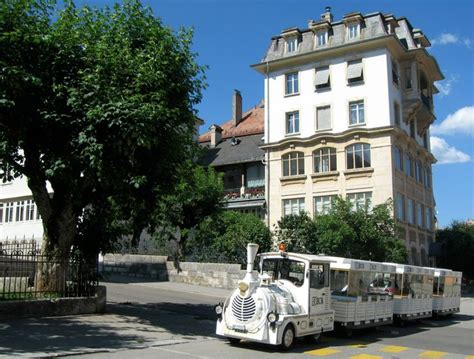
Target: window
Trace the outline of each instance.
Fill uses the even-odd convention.
[[[415,121],[413,118],[410,122],[410,137],[414,139],[415,139]]]
[[[14,216],[13,218],[14,210],[14,202],[8,202],[6,205],[5,214],[5,218],[4,223],[13,222]]]
[[[304,175],[304,154],[301,152],[292,152],[282,156],[283,168],[283,176],[287,176]]]
[[[313,263],[315,264],[311,264],[310,273],[310,287],[316,289],[321,289],[329,286],[329,264],[319,264]],[[313,298],[312,305],[315,305],[319,302],[314,303],[317,298]]]
[[[325,106],[321,107],[317,107],[316,110],[316,130],[326,130],[331,129],[331,115],[330,106]]]
[[[347,79],[349,84],[360,82],[364,80],[363,73],[363,67],[362,60],[356,60],[348,62],[347,69]]]
[[[398,87],[399,83],[399,77],[398,66],[393,59],[391,63],[392,67],[392,80]]]
[[[331,148],[323,148],[313,151],[314,169],[314,173],[322,173],[332,171],[336,171],[337,169],[336,151],[335,148]]]
[[[294,199],[286,199],[282,201],[283,203],[283,214],[284,216],[294,214],[298,214],[305,211],[305,202],[304,198],[296,198]]]
[[[321,90],[328,89],[331,87],[330,80],[330,73],[329,66],[324,66],[326,67],[321,67],[316,69],[315,72],[315,86],[316,90]]]
[[[350,39],[355,39],[359,37],[360,28],[360,24],[357,23],[347,24],[347,38]]]
[[[412,199],[408,199],[407,203],[408,207],[407,219],[409,224],[415,224],[415,213],[414,202]]]
[[[427,207],[425,211],[425,228],[429,229],[427,230],[432,230],[432,209],[428,207]]]
[[[288,134],[292,134],[299,133],[299,111],[296,111],[292,112],[286,113],[286,133]]]
[[[24,213],[25,205],[25,201],[18,201],[16,204],[16,219],[15,219],[17,222],[25,220],[24,219]]]
[[[363,124],[365,123],[364,105],[364,101],[358,101],[349,103],[350,121],[349,120],[350,125],[354,125]]]
[[[407,154],[405,156],[405,168],[407,176],[414,177],[413,165],[413,161],[411,155]]]
[[[418,226],[421,227],[423,227],[423,221],[424,213],[423,206],[421,203],[417,203],[416,209],[417,211],[416,221]]]
[[[355,193],[347,194],[347,199],[352,205],[355,210],[368,208],[366,209],[370,211],[372,208],[372,192],[362,192],[358,193]]]
[[[347,169],[366,168],[371,166],[370,149],[370,144],[354,144],[346,148],[346,153]]]
[[[336,195],[331,195],[329,196],[320,196],[314,197],[314,214],[317,215],[323,215],[328,214],[332,206],[332,204],[336,197]]]
[[[294,72],[292,73],[286,74],[286,85],[285,94],[288,95],[292,94],[296,94],[299,92],[298,77],[298,72]]]
[[[432,184],[432,178],[431,171],[428,165],[427,167],[426,165],[425,170],[425,185],[427,188],[431,188]]]
[[[396,218],[401,221],[403,221],[405,218],[405,205],[404,196],[400,193],[398,192],[396,193],[395,202]]]
[[[427,132],[424,132],[423,137],[423,145],[425,149],[428,149],[428,139]]]
[[[318,32],[316,35],[316,43],[318,47],[321,46],[323,46],[327,44],[327,40],[328,34],[327,32]]]
[[[423,183],[423,168],[420,161],[418,159],[416,162],[416,178],[417,182]]]
[[[35,218],[34,214],[35,210],[35,204],[33,200],[28,200],[27,202],[26,200],[25,213],[25,220],[28,221],[34,220]]]
[[[400,117],[400,107],[398,103],[396,101],[394,104],[394,122],[396,126],[400,126],[401,122]]]
[[[399,171],[403,171],[403,153],[401,149],[399,147],[395,146],[394,148],[395,166]]]
[[[4,208],[4,203],[1,203],[0,201],[0,224],[4,223],[3,222]]]
[[[257,165],[249,166],[246,171],[246,177],[247,187],[249,188],[264,187],[265,185],[265,178],[264,167],[261,163]]]
[[[405,71],[405,80],[406,78],[405,89],[407,90],[411,90],[412,88],[411,74],[411,70],[410,68],[406,68]]]
[[[291,38],[287,40],[287,53],[291,53],[297,51],[298,41],[296,37],[295,38]]]

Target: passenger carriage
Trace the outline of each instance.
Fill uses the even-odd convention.
[[[433,314],[436,316],[447,315],[461,311],[460,310],[461,286],[462,272],[453,271],[448,269],[430,268],[434,270],[433,293]]]
[[[395,265],[397,273],[394,281],[390,290],[393,294],[394,306],[394,318],[400,320],[412,320],[430,317],[432,316],[433,300],[433,287],[434,269],[401,264],[387,263],[383,264]]]

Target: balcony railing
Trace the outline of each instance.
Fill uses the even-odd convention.
[[[242,194],[241,193],[241,188],[235,188],[225,189],[225,197],[227,200],[238,199],[247,199],[264,198],[265,196],[265,187],[261,186],[262,187],[248,187],[244,188],[244,190]]]

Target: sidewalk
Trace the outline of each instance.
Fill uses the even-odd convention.
[[[215,319],[209,314],[213,306],[209,304],[165,303],[114,303],[108,302],[107,313],[100,315],[90,315],[8,320],[0,323],[0,357],[44,357],[103,352],[191,342],[192,341],[209,339],[214,336]],[[215,303],[229,294],[229,290],[168,282],[146,283],[129,283],[131,290],[157,290],[156,293],[180,293],[191,298],[195,296],[208,298],[208,303]]]

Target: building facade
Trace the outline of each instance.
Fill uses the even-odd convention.
[[[245,112],[242,111],[242,97],[239,91],[235,89],[232,99],[232,119],[220,125],[213,124],[208,131],[199,137],[200,145],[206,148],[203,164],[207,166],[211,166],[223,174],[224,188],[226,198],[225,207],[232,210],[236,210],[243,213],[251,213],[262,219],[265,219],[265,180],[264,151],[259,147],[263,145],[264,125],[264,108],[262,104],[257,105]]]
[[[265,124],[264,145],[266,165],[267,222],[271,229],[283,215],[305,211],[312,215],[323,213],[329,208],[334,197],[341,196],[353,202],[355,206],[376,205],[392,199],[394,204],[394,214],[403,230],[401,237],[405,241],[411,264],[429,265],[428,248],[434,237],[435,224],[431,166],[436,160],[430,151],[429,128],[434,120],[433,95],[437,92],[434,82],[444,79],[436,61],[426,50],[431,44],[421,31],[413,28],[407,19],[376,13],[365,15],[354,13],[345,15],[341,21],[334,21],[329,7],[318,21],[309,21],[307,29],[290,28],[273,38],[264,59],[253,67],[264,76],[265,94]]]

